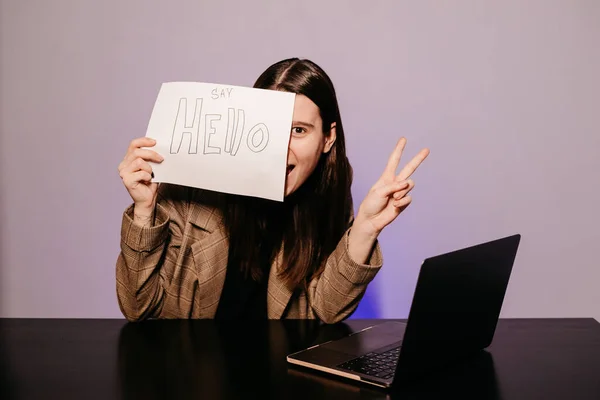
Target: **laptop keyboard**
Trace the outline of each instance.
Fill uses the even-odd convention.
[[[384,379],[391,378],[395,373],[397,363],[400,351],[400,346],[383,352],[372,352],[343,363],[336,367]]]

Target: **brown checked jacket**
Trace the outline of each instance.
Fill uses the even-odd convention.
[[[135,321],[150,318],[214,318],[226,277],[229,240],[218,205],[219,196],[215,193],[176,185],[160,184],[153,226],[143,227],[133,224],[132,205],[124,212],[121,231],[121,249],[116,266],[116,283],[118,301],[122,312],[128,320]],[[281,265],[281,254],[277,257],[270,270],[267,293],[267,314],[270,319],[290,318],[301,319],[318,319],[327,323],[339,322],[352,314],[364,294],[368,284],[376,275],[383,263],[380,246],[377,242],[366,265],[357,263],[350,258],[348,251],[348,236],[352,222],[333,252],[328,258],[324,271],[309,282],[307,290],[288,288],[278,275]]]

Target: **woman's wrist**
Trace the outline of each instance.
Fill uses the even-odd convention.
[[[352,225],[352,230],[356,232],[362,239],[369,239],[375,241],[380,233],[380,231],[374,228],[372,223],[361,217],[360,210]]]
[[[141,205],[134,204],[133,213],[133,221],[136,225],[144,227],[151,226],[153,225],[154,213],[154,207],[150,207]]]
[[[373,229],[372,225],[367,221],[357,218],[354,222],[349,233],[348,244],[348,248],[349,254],[352,260],[359,264],[366,264],[370,257],[379,233]]]

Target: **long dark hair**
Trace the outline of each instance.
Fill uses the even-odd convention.
[[[229,262],[232,267],[238,267],[255,280],[268,279],[264,275],[283,247],[283,262],[280,276],[291,290],[304,286],[314,277],[322,272],[327,258],[333,251],[347,228],[352,211],[351,185],[352,171],[345,152],[344,132],[335,91],[331,80],[319,66],[309,60],[293,58],[278,62],[263,72],[254,84],[255,88],[286,91],[306,96],[318,106],[323,123],[324,134],[329,136],[332,123],[336,124],[336,140],[329,152],[322,154],[317,166],[307,181],[282,203],[256,198],[231,195],[226,196],[224,215],[225,224],[230,236]]]

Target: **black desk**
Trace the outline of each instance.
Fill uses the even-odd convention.
[[[0,399],[187,399],[272,398],[309,400],[318,398],[349,399],[403,398],[410,399],[448,398],[453,399],[600,399],[600,324],[592,319],[555,319],[501,320],[489,353],[484,353],[439,375],[389,392],[324,376],[287,364],[285,358],[287,354],[315,343],[329,340],[378,321],[351,320],[344,324],[320,326],[310,321],[273,321],[223,324],[208,320],[192,321],[148,321],[141,323],[127,323],[123,320],[60,320],[0,319]]]

